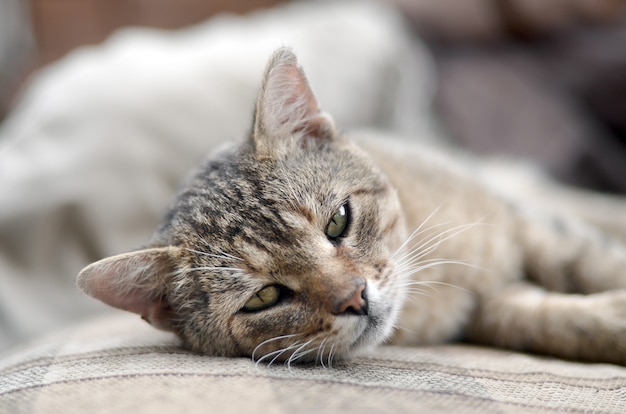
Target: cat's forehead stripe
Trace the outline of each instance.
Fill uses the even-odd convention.
[[[315,215],[313,211],[311,209],[304,205],[297,203],[299,204],[295,204],[296,212],[300,214],[310,223],[314,223],[315,219]]]
[[[352,191],[352,194],[356,196],[367,195],[375,195],[373,196],[381,195],[389,191],[390,187],[389,182],[376,182],[375,186],[369,187],[360,187]]]

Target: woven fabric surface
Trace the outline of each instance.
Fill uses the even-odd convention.
[[[37,414],[108,413],[240,413],[260,410],[265,413],[362,412],[374,413],[455,412],[477,413],[482,412],[530,413],[547,412],[588,413],[623,413],[626,406],[626,368],[599,364],[581,364],[465,345],[449,345],[417,348],[381,347],[367,356],[327,366],[294,366],[257,364],[246,358],[213,358],[191,353],[181,348],[175,336],[155,330],[133,315],[115,315],[98,319],[4,354],[0,359],[0,412]]]

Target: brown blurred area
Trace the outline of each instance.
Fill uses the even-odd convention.
[[[236,1],[222,0],[205,1],[201,0],[30,0],[30,12],[37,48],[36,65],[44,64],[57,59],[75,47],[88,44],[96,44],[102,41],[116,29],[126,26],[143,26],[170,29],[180,28],[192,24],[198,23],[219,12],[243,13],[255,9],[276,5],[283,0],[240,0]]]

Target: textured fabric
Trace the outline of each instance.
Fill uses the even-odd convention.
[[[108,413],[243,413],[252,412],[275,413],[340,413],[493,412],[533,413],[544,412],[581,412],[623,413],[626,407],[626,368],[597,364],[587,365],[512,353],[507,351],[458,345],[452,345],[418,348],[380,347],[368,356],[326,367],[314,366],[257,365],[245,358],[229,359],[208,357],[191,353],[181,348],[173,335],[155,330],[133,315],[122,314],[99,319],[4,355],[0,360],[0,412],[37,414]]]

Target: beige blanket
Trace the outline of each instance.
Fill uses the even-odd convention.
[[[516,354],[506,351],[457,345],[416,348],[381,347],[372,355],[329,367],[313,366],[255,365],[251,360],[243,358],[212,358],[193,354],[181,348],[173,335],[155,330],[133,315],[121,315],[99,319],[38,342],[26,350],[0,358],[0,412],[32,414],[127,413],[139,414],[204,413],[409,413],[624,413],[626,406],[626,369],[608,365],[587,365]]]

